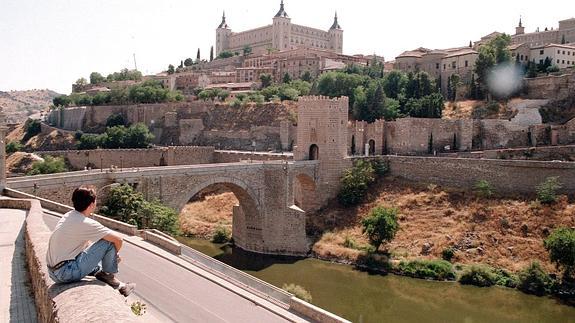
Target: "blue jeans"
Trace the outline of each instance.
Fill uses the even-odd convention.
[[[74,260],[68,261],[65,265],[54,271],[49,270],[49,276],[57,283],[67,283],[80,281],[81,279],[89,274],[93,274],[101,269],[107,273],[118,273],[117,253],[114,244],[108,241],[101,239],[79,254]]]

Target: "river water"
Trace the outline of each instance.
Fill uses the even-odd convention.
[[[177,238],[183,243],[195,249],[280,288],[285,283],[293,283],[302,286],[312,294],[313,304],[325,309],[354,322],[460,322],[465,323],[490,322],[575,322],[575,308],[560,304],[552,298],[531,296],[512,289],[497,287],[483,288],[472,286],[464,286],[458,283],[428,281],[393,275],[378,275],[355,270],[352,266],[335,264],[311,258],[303,259],[259,255],[245,252],[240,249],[214,244],[208,241],[183,238]]]

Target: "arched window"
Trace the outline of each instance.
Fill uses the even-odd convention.
[[[316,144],[312,144],[309,149],[309,160],[317,160],[319,157],[319,149],[317,145]]]
[[[372,138],[370,141],[369,139],[369,154],[370,156],[375,155],[375,142]]]

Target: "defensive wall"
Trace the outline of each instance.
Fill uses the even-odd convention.
[[[536,192],[535,187],[545,181],[547,177],[557,176],[562,184],[561,193],[569,194],[572,198],[575,193],[575,162],[530,161],[518,160],[509,160],[429,157],[403,156],[382,156],[376,158],[381,158],[389,163],[390,175],[406,179],[421,184],[431,184],[464,189],[471,189],[480,180],[487,180],[497,192],[506,195],[517,193],[524,194],[532,194]]]
[[[458,152],[437,154],[441,157],[464,158],[474,158],[499,159],[522,160],[530,160],[549,161],[553,160],[562,161],[575,161],[575,145],[568,145],[564,146],[552,146],[532,147],[514,148],[465,152]]]
[[[575,70],[568,74],[558,75],[550,75],[533,78],[528,78],[524,79],[524,87],[527,93],[525,97],[532,99],[542,99],[540,98],[555,100],[561,100],[566,98],[575,92]]]
[[[56,128],[74,132],[81,131],[88,133],[100,133],[104,131],[107,119],[112,115],[122,115],[129,124],[142,123],[147,125],[155,136],[154,143],[168,145],[211,145],[221,149],[260,150],[289,150],[293,147],[295,139],[295,128],[290,121],[286,106],[275,103],[270,103],[262,105],[250,105],[243,107],[234,107],[208,101],[194,101],[190,102],[126,105],[76,107],[52,110],[48,116],[47,121],[50,125]],[[45,131],[51,130],[46,127]]]

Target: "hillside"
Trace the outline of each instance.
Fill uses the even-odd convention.
[[[6,114],[8,123],[19,123],[25,121],[27,117],[44,110],[52,104],[53,97],[61,95],[53,91],[47,89],[45,90],[35,90],[13,91],[6,92],[0,91],[0,106]]]
[[[563,196],[558,204],[550,207],[528,200],[498,198],[482,199],[469,192],[447,190],[435,186],[425,187],[415,187],[398,179],[386,178],[373,188],[367,202],[355,208],[341,208],[335,202],[316,214],[307,214],[308,233],[317,239],[313,247],[314,254],[320,258],[352,263],[361,257],[368,242],[361,230],[361,221],[373,207],[380,205],[399,208],[400,229],[395,238],[388,246],[393,259],[440,258],[443,248],[450,247],[456,249],[454,262],[465,264],[483,263],[517,272],[533,260],[539,260],[547,270],[552,272],[556,269],[550,262],[543,245],[544,238],[556,228],[563,226],[575,227],[575,203],[569,203]],[[231,231],[231,208],[238,203],[234,195],[229,193],[209,196],[201,201],[189,203],[179,217],[183,233],[209,239],[220,224]]]

